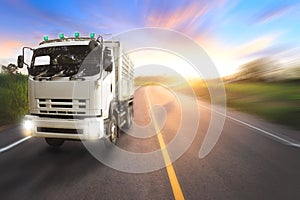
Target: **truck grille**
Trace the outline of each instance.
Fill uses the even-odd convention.
[[[39,113],[44,114],[64,115],[82,115],[86,114],[87,102],[87,100],[83,99],[37,99],[37,103],[39,111]]]

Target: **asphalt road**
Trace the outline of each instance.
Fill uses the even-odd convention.
[[[190,114],[198,110],[200,114],[199,126],[196,130],[196,135],[190,147],[184,152],[182,156],[166,168],[161,169],[147,173],[127,173],[113,169],[100,162],[89,153],[81,142],[68,141],[60,148],[56,149],[47,146],[43,139],[32,138],[0,154],[0,199],[173,199],[183,197],[187,199],[300,199],[300,148],[288,144],[273,136],[275,136],[299,145],[299,132],[265,122],[255,117],[233,111],[228,111],[230,118],[226,118],[221,136],[211,152],[201,160],[198,155],[211,119],[211,112],[207,103],[199,101],[196,107],[187,106],[187,110]],[[189,104],[189,97],[185,96],[185,102],[179,102],[174,95],[163,88],[147,86],[136,91],[134,107],[135,113],[134,119],[135,123],[128,134],[122,134],[119,139],[118,147],[132,152],[143,153],[163,149],[163,144],[167,145],[174,139],[179,128],[182,112],[180,108],[182,104]],[[21,125],[8,127],[0,132],[0,149],[24,137],[21,131]],[[172,156],[172,152],[163,152],[160,157],[154,159],[164,163]],[[129,135],[130,133],[141,134],[138,136],[152,136],[147,138],[137,138]],[[188,123],[184,125],[192,129],[196,129]],[[138,128],[151,124],[149,127],[144,129]],[[132,163],[132,167],[136,167],[140,163]],[[247,123],[255,127],[247,126]]]

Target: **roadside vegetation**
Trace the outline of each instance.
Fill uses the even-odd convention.
[[[285,125],[287,125],[300,130],[300,70],[299,63],[295,62],[282,64],[271,58],[261,58],[245,64],[240,68],[240,72],[230,77],[225,77],[224,80],[227,98],[227,105],[238,110],[260,116],[270,121]]]
[[[278,82],[274,83],[266,82],[255,82],[245,81],[233,82],[225,84],[224,85],[226,93],[227,102],[227,106],[234,109],[259,116],[273,122],[289,126],[300,130],[300,81],[296,81]],[[209,101],[210,97],[207,88],[203,85],[199,87],[195,87],[195,84],[192,84],[195,91],[197,95],[203,100]]]
[[[1,74],[0,75],[0,125],[11,124],[9,123],[14,123],[22,119],[23,116],[27,113],[29,106],[28,107],[27,85],[27,76],[19,74],[7,73],[3,73]]]
[[[240,71],[237,73],[223,78],[224,85],[226,92],[227,102],[227,106],[234,109],[259,116],[273,122],[289,126],[300,130],[300,68],[298,63],[289,63],[284,66],[271,58],[261,58],[250,62],[240,67]],[[191,81],[191,85],[198,96],[202,99],[209,100],[210,98],[207,88],[203,81]]]
[[[292,82],[283,82],[269,83],[257,82],[253,83],[249,82],[239,82],[235,83],[227,84],[225,86],[227,97],[227,105],[242,111],[258,115],[263,117],[271,121],[287,125],[292,126],[300,130],[300,81],[296,81]]]

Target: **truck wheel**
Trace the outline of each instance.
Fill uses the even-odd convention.
[[[59,147],[64,143],[64,139],[52,138],[45,138],[46,141],[48,145],[52,146],[53,147]]]
[[[112,118],[110,120],[108,128],[109,134],[109,138],[112,143],[115,144],[117,143],[118,133],[119,131],[117,122],[115,117],[113,115]]]
[[[129,105],[127,110],[126,117],[126,121],[125,128],[128,129],[129,129],[132,123],[133,115],[133,106],[130,105],[130,107]]]

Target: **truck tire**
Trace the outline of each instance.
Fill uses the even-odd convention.
[[[119,135],[119,130],[118,126],[117,121],[114,115],[113,114],[109,122],[108,129],[109,132],[108,133],[110,141],[114,144],[118,143],[117,142],[117,139]]]
[[[129,105],[126,113],[126,118],[125,129],[129,129],[132,124],[133,114],[133,106],[131,105]]]
[[[64,143],[64,139],[54,138],[45,138],[46,142],[49,146],[55,147],[59,147]]]

